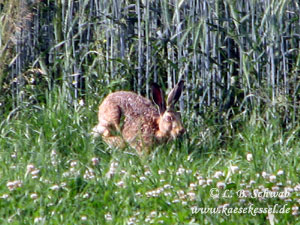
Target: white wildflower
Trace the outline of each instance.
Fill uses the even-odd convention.
[[[6,199],[10,196],[7,194],[2,194],[4,195],[0,196],[1,199]]]
[[[218,182],[217,184],[217,188],[220,189],[224,189],[226,186],[227,185],[223,182]]]
[[[77,166],[77,161],[71,161],[70,164],[70,166],[74,168],[75,167]]]
[[[178,192],[177,190],[177,195],[182,198],[186,197],[185,196],[185,194],[183,190],[179,190]]]
[[[39,223],[39,224],[43,222],[44,218],[40,217],[37,217],[34,219],[34,223]]]
[[[150,213],[150,217],[155,218],[157,217],[157,212],[155,211],[153,211]]]
[[[81,106],[85,106],[83,105],[85,104],[83,99],[80,99],[78,104]]]
[[[38,176],[38,175],[40,171],[39,169],[33,169],[35,170],[31,171],[31,175],[34,176]]]
[[[23,185],[22,181],[18,180],[14,180],[16,181],[11,181],[7,183],[7,188],[11,191],[15,190],[17,188],[22,187],[22,183]]]
[[[36,193],[32,193],[30,196],[30,198],[34,200],[38,198],[38,195]]]
[[[129,219],[127,223],[127,225],[135,225],[137,221],[136,217],[133,217],[129,218]]]
[[[99,164],[99,158],[95,157],[94,157],[90,160],[92,161],[92,165],[96,166],[97,165]]]
[[[269,176],[270,182],[274,183],[275,181],[276,183],[276,176],[275,175],[271,175]]]
[[[300,192],[300,184],[299,184],[295,186],[294,189],[295,192]]]
[[[249,184],[252,186],[253,185],[257,182],[253,180],[250,180]]]
[[[84,199],[86,199],[90,197],[90,194],[89,193],[85,193],[83,196]]]
[[[234,173],[235,173],[239,171],[239,167],[234,165],[233,165],[231,166],[230,167],[230,168],[233,174]]]
[[[147,180],[147,178],[143,176],[142,177],[141,175],[140,180],[143,181]]]
[[[277,192],[281,189],[277,186],[274,186],[270,189],[272,189],[272,191]]]
[[[252,153],[248,153],[246,156],[247,161],[249,161],[249,162],[253,160],[253,156]]]
[[[177,176],[183,175],[186,171],[183,167],[179,167],[176,173]]]
[[[57,152],[54,148],[51,152],[51,157],[56,157],[57,156]]]
[[[289,193],[295,192],[294,191],[294,189],[288,186],[289,187],[285,187],[284,190],[284,192]]]
[[[277,175],[279,176],[284,174],[284,172],[281,168],[279,171],[278,169]]]
[[[139,192],[138,191],[135,195],[135,196],[140,197],[143,195]]]
[[[108,214],[105,214],[105,219],[108,221],[112,221],[112,217],[110,213],[106,213]]]
[[[59,190],[60,188],[60,186],[58,185],[54,185],[49,188],[52,190]]]
[[[207,185],[211,185],[213,182],[213,180],[211,179],[207,179],[206,181]]]
[[[112,177],[116,172],[116,170],[118,166],[118,162],[112,162],[110,166],[110,168],[106,175],[107,178],[112,178]]]
[[[196,199],[196,194],[193,192],[188,192],[187,195],[189,197],[190,201],[195,201]]]
[[[172,202],[173,203],[177,203],[182,202],[178,199],[174,199]]]
[[[262,173],[262,177],[265,179],[268,179],[270,176],[267,172],[263,171]]]
[[[172,196],[171,192],[164,192],[164,196],[168,197]]]
[[[199,179],[198,183],[200,187],[201,186],[208,184],[206,183],[208,182],[204,179]]]
[[[119,181],[121,182],[116,183],[117,186],[123,188],[125,187],[125,185],[124,181]]]
[[[15,152],[14,151],[11,155],[11,156],[13,159],[17,158],[17,153]]]
[[[145,176],[150,176],[151,174],[150,170],[146,170],[145,172]]]
[[[91,179],[95,178],[95,175],[93,169],[90,168],[86,170],[84,176],[83,175],[84,179]]]
[[[189,187],[191,188],[189,189],[195,190],[197,186],[197,183],[191,183]]]
[[[216,171],[214,175],[214,178],[218,179],[222,177],[224,177],[224,172],[220,171]]]
[[[173,189],[173,186],[169,184],[165,184],[164,187],[164,189]]]
[[[31,171],[35,170],[35,166],[32,164],[28,164],[27,167],[27,171],[26,169],[27,173],[33,172]]]
[[[158,173],[160,175],[164,174],[166,172],[163,170],[159,170]]]

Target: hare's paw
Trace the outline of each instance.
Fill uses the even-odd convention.
[[[109,129],[107,127],[103,126],[100,124],[96,125],[92,130],[91,134],[92,134],[94,138],[101,136],[99,135],[105,136],[109,136],[110,134]]]

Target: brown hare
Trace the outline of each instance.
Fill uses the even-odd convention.
[[[183,81],[179,81],[179,83],[173,88],[169,94],[166,103],[164,98],[162,89],[156,84],[152,84],[152,94],[153,100],[157,107],[154,106],[149,99],[143,97],[132,92],[124,91],[115,92],[108,95],[99,106],[98,119],[98,124],[93,129],[94,136],[101,135],[103,139],[108,145],[122,148],[126,146],[126,142],[141,153],[143,149],[148,152],[153,145],[157,143],[167,142],[170,139],[174,139],[185,132],[181,120],[180,113],[176,112],[174,108],[175,103],[179,100],[182,92],[184,83]]]

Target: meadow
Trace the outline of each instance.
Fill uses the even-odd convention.
[[[235,126],[229,122],[217,125],[207,119],[198,123],[184,115],[184,122],[188,133],[180,140],[156,147],[149,155],[139,156],[134,149],[127,148],[123,151],[109,148],[100,138],[95,139],[90,135],[92,127],[96,124],[96,103],[94,107],[82,103],[72,107],[64,99],[64,95],[49,93],[45,105],[37,107],[24,107],[13,115],[11,114],[1,122],[0,154],[1,158],[0,217],[1,224],[238,224],[294,224],[298,219],[298,206],[300,201],[299,166],[300,155],[299,127],[285,131],[276,117],[266,120],[255,113],[243,119],[239,117],[239,125]],[[233,208],[249,208],[243,213],[233,213]],[[220,212],[201,211],[200,208],[217,208]],[[276,211],[266,213],[265,208],[275,208]],[[278,211],[282,208],[289,211]],[[222,211],[227,207],[228,212]]]
[[[109,1],[87,0],[9,0],[0,1],[0,224],[278,224],[299,224],[300,186],[299,178],[300,174],[300,130],[299,115],[300,105],[299,2],[286,0],[276,1],[243,1],[149,0],[141,1],[119,0]],[[186,132],[180,139],[155,147],[149,154],[139,155],[129,146],[122,150],[109,147],[100,138],[93,138],[91,131],[97,123],[97,108],[107,94],[119,90],[130,90],[149,97],[149,87],[152,82],[158,82],[166,93],[179,79],[184,79],[185,87],[179,106]]]

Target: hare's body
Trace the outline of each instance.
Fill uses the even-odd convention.
[[[150,100],[132,92],[124,91],[120,91],[109,94],[103,101],[99,107],[98,118],[98,125],[93,129],[94,133],[102,135],[104,141],[113,146],[124,147],[126,142],[135,148],[141,151],[143,147],[148,148],[154,144],[166,141],[171,138],[174,138],[184,132],[180,119],[180,115],[176,112],[174,112],[170,109],[167,110],[162,108],[163,112],[153,105]],[[172,121],[167,122],[163,122],[164,118],[169,116],[173,117]],[[158,101],[164,99],[160,96]]]
[[[159,113],[155,106],[147,99],[132,92],[120,91],[108,95],[99,107],[98,118],[99,121],[97,129],[102,134],[105,141],[112,145],[123,146],[124,143],[121,137],[117,135],[118,131],[126,142],[131,143],[138,141],[135,139],[139,138],[140,140],[145,139],[145,144],[152,144],[155,135],[158,128],[157,120],[159,117]]]

